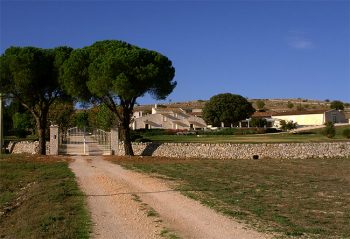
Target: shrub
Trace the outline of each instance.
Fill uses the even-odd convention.
[[[256,103],[256,105],[259,110],[264,109],[265,104],[264,101],[260,100],[259,99]]]
[[[267,125],[267,120],[262,118],[252,118],[250,124],[253,127],[263,127]]]
[[[297,123],[292,122],[294,121],[289,121],[281,120],[280,123],[280,129],[284,131],[291,130],[297,128]]]
[[[346,138],[350,139],[350,128],[347,128],[343,130],[342,135]]]
[[[329,122],[325,123],[325,125],[326,126],[322,132],[324,136],[329,137],[327,138],[332,138],[334,137],[336,133],[335,129],[334,124],[333,122]]]

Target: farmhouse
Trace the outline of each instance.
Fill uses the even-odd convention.
[[[200,112],[196,111],[187,112],[180,108],[159,108],[156,104],[152,109],[150,114],[145,113],[145,110],[135,111],[133,115],[133,120],[131,124],[132,129],[171,129],[186,130],[203,129],[207,126],[204,120],[199,117]]]
[[[290,121],[296,122],[299,126],[313,126],[322,125],[327,122],[340,123],[348,123],[343,111],[336,110],[332,109],[334,110],[322,110],[302,111],[284,112],[280,113],[276,113],[272,114],[271,118],[274,119],[274,127],[279,127],[280,125],[279,124],[281,120]]]

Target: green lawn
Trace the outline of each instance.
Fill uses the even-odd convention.
[[[66,161],[47,157],[15,155],[0,155],[0,227],[0,238],[89,238],[90,224],[89,214],[85,207],[85,201],[84,196],[78,188],[74,175],[69,169]]]
[[[302,133],[294,134],[290,133],[272,134],[262,134],[256,135],[252,134],[246,135],[185,135],[160,135],[148,136],[147,138],[151,139],[154,142],[167,142],[182,143],[180,142],[189,143],[191,142],[196,143],[281,143],[304,142],[324,142],[345,141],[349,141],[350,139],[344,138],[342,135],[342,131],[346,128],[350,128],[350,126],[342,126],[340,127],[336,127],[336,136],[332,139],[330,139],[325,136],[321,134],[321,129],[314,130]]]
[[[289,238],[294,236],[298,238],[350,238],[350,158],[340,159],[274,160],[184,160],[145,158],[146,157],[133,160],[117,160],[116,162],[127,168],[149,173],[167,180],[172,180],[174,187],[186,195],[200,201],[204,204],[220,212],[243,221],[260,230],[274,232],[283,237]]]

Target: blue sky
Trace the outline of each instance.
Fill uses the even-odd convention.
[[[30,1],[1,1],[1,31],[0,52],[11,46],[33,46],[45,48],[66,45],[76,48],[87,46],[99,40],[112,39],[122,40],[146,48],[158,51],[171,59],[176,70],[177,87],[165,102],[170,100],[174,102],[201,99],[208,99],[215,94],[229,92],[242,95],[249,98],[298,98],[339,100],[350,102],[350,1],[316,1],[312,0],[298,1],[143,1]],[[139,103],[151,103],[156,102],[146,95]]]

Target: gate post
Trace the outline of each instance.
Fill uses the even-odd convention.
[[[56,125],[51,125],[50,128],[50,146],[49,155],[58,155],[59,143],[59,127]]]
[[[111,137],[110,141],[111,147],[111,154],[114,155],[119,155],[119,143],[118,132],[118,128],[114,127],[116,128],[112,128],[111,131],[110,137]]]

